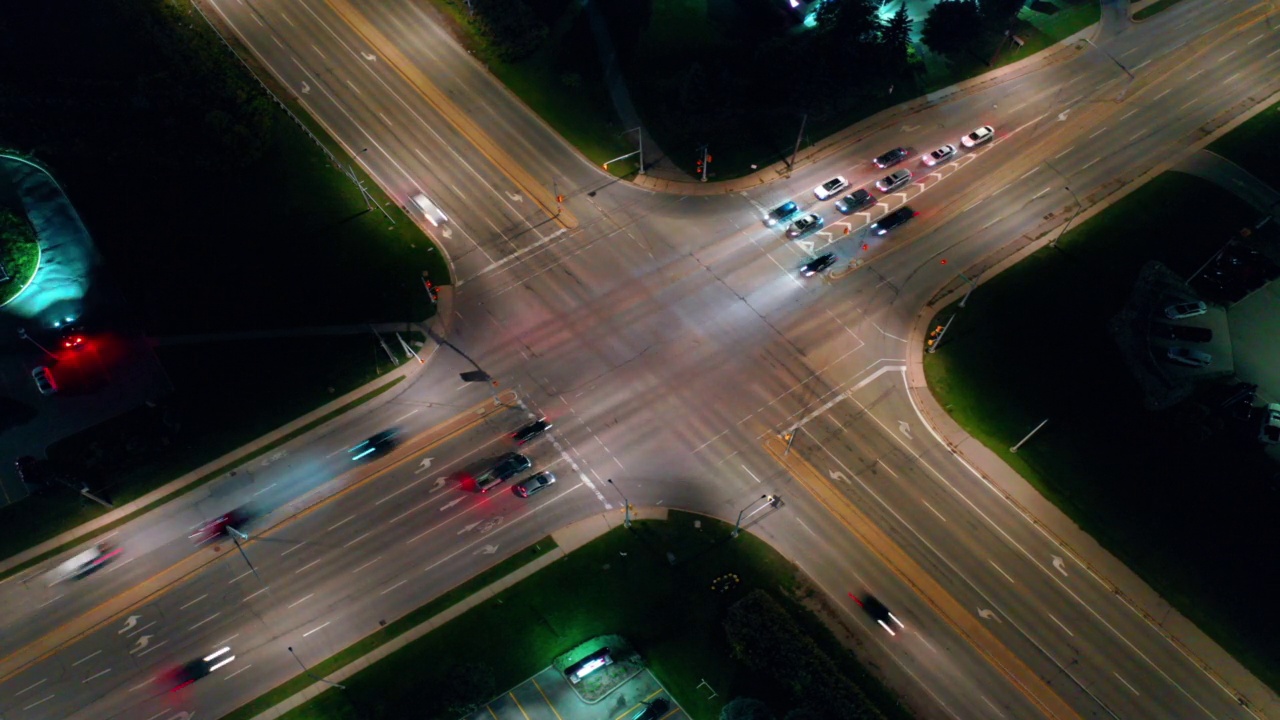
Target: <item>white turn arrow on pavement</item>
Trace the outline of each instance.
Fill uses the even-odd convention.
[[[1055,568],[1056,569],[1065,576],[1069,575],[1068,574],[1064,566],[1064,561],[1062,557],[1056,556],[1052,556],[1052,563]]]
[[[441,229],[441,233],[446,239],[452,237],[452,229],[447,225]]]
[[[490,555],[495,554],[499,546],[495,545],[485,545],[478,550],[472,553],[473,555],[480,554]]]
[[[149,643],[150,638],[154,636],[151,635],[141,635],[136,641],[136,647],[130,650],[130,654],[134,653],[145,648]]]
[[[902,132],[911,132],[920,128],[920,126],[914,126],[904,125],[901,129]]]
[[[459,496],[458,498],[445,504],[446,505],[441,506],[440,511],[444,511],[456,505],[461,502],[464,498]]]
[[[118,632],[118,634],[123,634],[134,627],[137,623],[141,616],[139,615],[130,615],[126,620],[123,627]]]
[[[376,61],[377,57],[374,54],[366,52],[361,52],[362,55],[365,60],[372,62]]]
[[[443,476],[438,478],[437,478],[431,488],[430,492],[434,492],[439,490],[443,488],[447,482],[447,476]]]
[[[432,463],[433,459],[432,457],[424,457],[419,464],[419,468],[415,469],[415,474],[419,473],[426,470],[430,468]]]
[[[515,202],[522,202],[524,198],[520,194],[507,191],[505,192],[509,199]]]
[[[850,480],[844,475],[841,471],[829,470],[829,477],[834,480],[840,480],[848,484],[851,484]]]
[[[462,530],[458,531],[457,535],[460,535],[469,532],[473,530],[481,524],[481,521],[477,521],[464,526]]]
[[[978,615],[983,618],[989,620],[995,620],[1000,623],[1002,622],[997,615],[992,611],[981,607],[978,611]]]
[[[194,712],[181,711],[169,717],[168,720],[190,720],[196,716]]]
[[[1064,111],[1057,116],[1058,121],[1066,121],[1070,108],[1069,110]]]
[[[906,421],[899,421],[899,427],[901,432],[909,438],[907,439],[913,439],[910,432],[909,425]]]
[[[309,94],[310,90],[309,84],[305,82],[301,82],[301,92],[304,94]]]

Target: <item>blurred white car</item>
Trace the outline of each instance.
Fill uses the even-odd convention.
[[[449,219],[444,212],[422,193],[418,193],[412,196],[412,201],[419,210],[423,212],[426,218],[432,225],[437,227]]]
[[[990,141],[994,136],[994,132],[992,126],[984,126],[977,128],[960,140],[965,148],[972,148]]]
[[[830,198],[849,187],[849,182],[842,176],[838,176],[826,182],[814,189],[814,193],[818,200],[825,200]]]
[[[928,166],[933,166],[942,164],[948,161],[954,157],[956,153],[956,149],[954,145],[946,144],[928,154],[923,159],[924,164]]]
[[[1192,302],[1180,303],[1171,305],[1165,308],[1165,316],[1170,319],[1184,319],[1201,315],[1207,313],[1207,304],[1201,301],[1194,301]]]

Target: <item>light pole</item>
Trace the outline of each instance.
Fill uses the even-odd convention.
[[[47,355],[54,360],[58,360],[57,356],[52,353],[33,338],[28,335],[25,329],[20,327],[17,331],[19,338],[28,340]]]
[[[768,499],[769,495],[761,495],[758,499],[754,500],[747,506],[742,509],[738,514],[731,537],[735,538],[740,534],[741,522],[744,514],[762,500]]]
[[[1064,186],[1067,191],[1070,192],[1077,205],[1077,210],[1067,221],[1059,235],[1050,242],[1050,246],[1056,248],[1057,243],[1065,234],[1072,223],[1082,210],[1083,206],[1075,192],[1068,186]]]
[[[1136,79],[1132,72],[1107,51],[1094,43],[1089,38],[1084,38],[1084,41],[1107,56],[1116,65],[1123,71],[1126,73],[1131,80]]]
[[[627,498],[611,479],[607,479],[607,483],[610,484],[624,501],[624,528],[631,528],[630,504]]]
[[[639,158],[639,168],[638,175],[645,175],[645,166],[643,158],[643,127],[637,127],[623,132],[622,134],[633,132],[637,133],[639,148],[638,152]]]
[[[317,681],[345,690],[347,688],[339,683],[328,681],[313,674],[298,657],[291,646],[287,648],[290,653],[302,668],[307,676]]]

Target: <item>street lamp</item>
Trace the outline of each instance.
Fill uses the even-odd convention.
[[[771,497],[767,495],[761,495],[758,499],[754,500],[747,506],[742,509],[738,514],[731,537],[736,538],[740,532],[741,522],[744,514],[762,500],[766,500]]]
[[[618,493],[624,502],[624,528],[631,528],[630,504],[626,497],[616,485],[611,478],[606,480]]]
[[[625,134],[633,132],[637,133],[639,148],[638,152],[639,156],[639,166],[638,175],[645,175],[645,165],[643,159],[643,127],[637,127],[625,131],[621,134]]]
[[[1126,73],[1131,80],[1135,79],[1133,73],[1118,60],[1107,51],[1094,43],[1089,38],[1083,38],[1085,42],[1103,53],[1117,65],[1120,69]]]
[[[1064,226],[1062,232],[1049,243],[1051,247],[1056,247],[1057,242],[1064,236],[1072,223],[1082,210],[1083,206],[1075,192],[1068,186],[1064,186],[1067,191],[1070,192],[1077,205],[1077,210],[1068,220]]]
[[[52,353],[33,338],[29,336],[24,328],[19,327],[17,332],[20,339],[24,339],[29,341],[55,361],[58,360],[57,356]]]
[[[288,650],[302,668],[307,676],[314,680],[342,689],[347,689],[346,687],[338,683],[329,681],[314,675],[298,657],[292,647],[287,647]]]

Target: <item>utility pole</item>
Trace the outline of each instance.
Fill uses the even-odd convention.
[[[296,654],[291,646],[287,648],[290,653],[302,668],[305,674],[312,679],[332,686],[344,690],[348,688],[338,683],[326,680],[317,676],[312,673]]]
[[[794,148],[792,157],[788,166],[788,177],[793,170],[803,136],[804,130],[807,120],[807,113],[802,115],[802,120],[800,128]]]
[[[707,182],[708,178],[708,165],[712,158],[709,154],[708,150],[708,146],[705,144],[698,148],[701,153],[701,157],[697,160],[696,165],[701,174],[700,178],[701,182]]]
[[[624,502],[624,528],[630,528],[631,526],[630,508],[631,506],[628,500],[618,487],[614,484],[612,478],[606,480],[619,494],[622,498]]]

